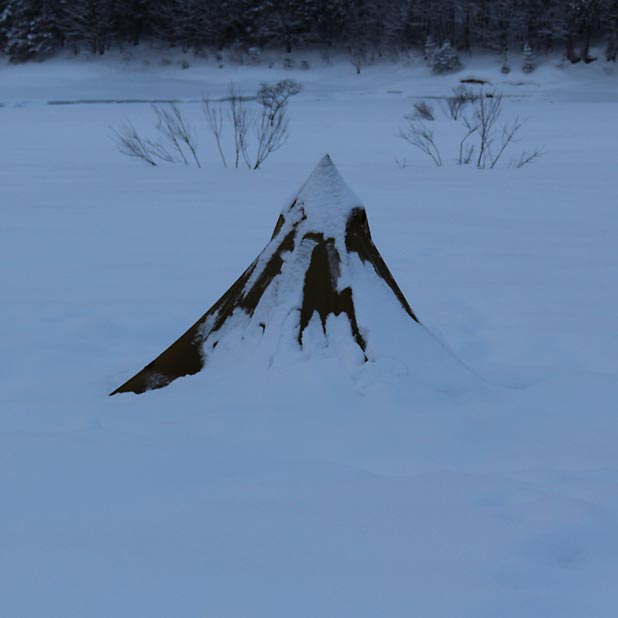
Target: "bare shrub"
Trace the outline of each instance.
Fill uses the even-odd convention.
[[[233,166],[238,169],[242,161],[250,169],[257,170],[272,153],[283,147],[287,140],[289,122],[287,116],[288,100],[302,90],[302,86],[293,80],[283,80],[275,84],[262,83],[255,98],[242,96],[232,82],[229,86],[227,96],[220,100],[214,101],[206,96],[202,98],[202,108],[208,129],[214,137],[223,167],[228,167],[223,140],[224,126],[229,123],[233,152]],[[152,166],[157,166],[159,162],[177,163],[201,167],[198,151],[198,143],[195,131],[175,103],[152,105],[157,120],[155,139],[141,136],[129,121],[113,131],[113,138],[120,152],[143,161]],[[256,100],[259,104],[256,110]],[[255,144],[250,136],[255,138]]]
[[[223,150],[221,141],[223,130],[223,112],[220,106],[214,103],[209,98],[205,97],[202,100],[202,108],[210,131],[215,138],[219,154],[224,167],[227,168],[227,162]]]
[[[275,118],[282,108],[286,107],[290,98],[298,94],[302,91],[302,85],[294,80],[288,79],[284,79],[275,84],[271,84],[267,82],[262,82],[256,96],[258,101],[269,113],[271,124],[274,123]]]
[[[474,93],[468,90],[455,89],[455,96],[450,99],[451,103],[446,112],[451,118],[459,118],[465,130],[459,142],[458,163],[462,165],[472,164],[479,169],[494,169],[513,144],[517,142],[524,123],[517,115],[513,120],[502,121],[503,105],[503,96],[495,91]],[[433,132],[427,125],[424,119],[415,114],[404,116],[404,123],[400,126],[399,137],[430,157],[436,166],[440,167],[443,163]],[[537,159],[541,154],[540,148],[529,152],[523,152],[517,161],[511,161],[510,166],[520,168]]]
[[[113,137],[118,149],[122,154],[139,159],[152,166],[158,166],[157,161],[171,163],[178,163],[173,155],[161,142],[142,137],[130,122],[127,122],[118,129],[112,129],[113,133]]]
[[[272,153],[279,149],[286,143],[287,139],[288,123],[286,111],[286,107],[280,108],[278,112],[273,116],[269,108],[263,106],[262,113],[255,119],[254,130],[257,141],[257,149],[255,161],[252,169],[257,170],[268,157]]]
[[[157,166],[156,158],[149,142],[140,136],[135,127],[128,121],[117,129],[113,128],[113,139],[119,151],[126,156],[133,157],[141,160],[152,166]]]
[[[188,166],[192,159],[198,167],[202,167],[197,154],[197,140],[193,129],[184,117],[177,105],[173,103],[163,105],[159,104],[152,106],[157,118],[156,130],[158,135],[155,139],[142,137],[131,123],[127,122],[118,129],[112,129],[113,137],[118,149],[121,153],[141,160],[152,166],[156,166],[157,162],[182,163]]]
[[[157,130],[168,145],[177,151],[185,165],[189,165],[188,155],[184,150],[186,147],[198,168],[201,166],[197,153],[197,140],[192,127],[184,117],[178,106],[174,103],[170,103],[163,105],[153,104],[153,109],[157,117]]]
[[[424,101],[420,101],[422,102],[415,103],[414,106],[415,113],[414,114],[415,118],[422,120],[431,121],[435,120],[434,112],[433,108],[429,104]]]
[[[493,91],[476,99],[471,118],[465,119],[466,126],[471,125],[475,126],[479,137],[478,150],[476,157],[476,167],[480,169],[493,169],[509,146],[516,140],[517,136],[523,125],[518,116],[510,122],[499,125],[502,112],[503,96]]]
[[[287,108],[290,97],[294,96],[301,92],[302,86],[293,80],[286,79],[273,84],[262,82],[256,98],[262,107],[261,112],[255,120],[254,130],[257,141],[257,151],[253,169],[258,169],[270,154],[280,149],[287,142],[288,129]]]
[[[474,101],[472,112],[461,117],[466,129],[466,134],[461,142],[460,151],[460,163],[471,163],[473,153],[476,163],[476,167],[480,169],[494,169],[505,153],[517,141],[524,123],[517,115],[514,119],[505,122],[501,121],[503,109],[503,95],[494,91],[483,93]],[[522,153],[515,167],[520,168],[536,159],[542,153],[538,149],[528,153]],[[478,135],[477,148],[468,145],[466,152],[463,151],[464,145],[473,134]]]
[[[228,90],[228,118],[232,126],[234,137],[234,164],[235,168],[239,168],[239,163],[241,156],[248,168],[252,167],[248,155],[248,133],[252,122],[250,110],[247,107],[245,99],[238,94],[235,84],[230,83]]]
[[[536,149],[531,152],[523,152],[520,156],[518,160],[514,164],[517,169],[521,168],[530,163],[542,155],[542,149]]]
[[[283,147],[287,140],[289,122],[287,116],[288,100],[301,91],[303,87],[295,81],[286,79],[274,84],[262,82],[255,98],[261,107],[257,111],[249,105],[252,99],[240,95],[233,83],[228,86],[228,95],[225,99],[215,102],[207,97],[203,97],[202,104],[208,127],[215,139],[220,157],[225,167],[227,166],[222,140],[223,128],[226,120],[230,124],[233,137],[234,165],[237,169],[242,161],[250,168],[256,170],[260,168],[269,155]],[[250,133],[255,137],[255,158],[251,157]],[[224,113],[224,105],[228,110]]]
[[[454,87],[452,96],[447,97],[444,107],[446,115],[453,120],[458,120],[464,109],[471,103],[478,99],[479,95],[469,88],[463,86],[459,86],[455,88]]]
[[[434,132],[421,120],[417,120],[409,115],[404,118],[404,123],[400,126],[399,137],[431,158],[437,167],[442,167],[442,162],[441,156],[434,139]]]
[[[459,149],[459,165],[469,165],[473,157],[475,148],[474,144],[469,144],[467,143],[469,139],[479,128],[475,118],[470,118],[463,115],[462,120],[466,128],[466,132],[460,142]]]

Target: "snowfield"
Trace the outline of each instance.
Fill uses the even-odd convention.
[[[359,77],[344,59],[325,66],[316,55],[309,71],[216,65],[194,59],[187,70],[151,59],[66,60],[0,67],[0,338],[5,349],[0,361],[0,617],[15,618],[614,618],[618,610],[618,124],[618,69],[603,62],[567,67],[548,57],[535,73],[501,75],[494,59],[467,59],[463,72],[436,78],[418,61],[368,66]],[[162,351],[220,297],[266,245],[279,215],[326,151],[366,208],[373,239],[418,318],[471,375],[462,386],[445,379],[431,345],[405,350],[405,355],[359,366],[319,345],[298,355],[284,351],[270,368],[243,357],[143,395],[107,395]],[[505,119],[526,119],[521,139],[498,169],[484,171],[455,164],[462,127],[441,115],[433,126],[446,164],[441,168],[397,138],[399,121],[421,99],[435,106],[465,77],[486,78],[505,95]],[[200,96],[223,96],[230,81],[251,95],[262,80],[300,80],[305,90],[290,101],[290,141],[257,171],[223,169],[201,116]],[[174,99],[199,128],[203,169],[175,166],[151,168],[116,152],[110,130],[127,119],[146,132],[155,124],[148,101]],[[540,146],[543,156],[522,169],[507,168],[508,160]],[[408,343],[396,320],[380,336]]]

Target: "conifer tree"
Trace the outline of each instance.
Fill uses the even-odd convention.
[[[523,58],[522,71],[525,73],[529,73],[533,72],[535,68],[533,52],[532,48],[528,42],[526,42],[523,49]]]
[[[286,52],[309,44],[350,50],[359,58],[370,59],[386,50],[415,47],[431,57],[433,50],[424,47],[430,35],[437,41],[452,41],[451,51],[478,48],[502,54],[513,45],[523,46],[526,41],[537,51],[566,49],[566,55],[572,62],[593,60],[589,52],[594,42],[606,44],[606,59],[615,60],[618,55],[618,0],[455,0],[0,0],[0,50],[14,60],[25,60],[46,55],[67,42],[78,48],[86,46],[99,55],[115,43],[137,44],[146,37],[193,49],[235,47],[244,51],[252,46],[278,48]]]
[[[43,57],[53,51],[60,41],[60,36],[53,0],[8,0],[0,14],[0,28],[2,34],[4,52],[12,61],[21,62],[37,57]]]
[[[456,52],[452,47],[450,41],[446,40],[443,44],[436,52],[433,59],[432,68],[433,72],[439,74],[457,70],[462,67],[459,57]]]

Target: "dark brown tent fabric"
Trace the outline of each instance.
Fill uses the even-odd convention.
[[[338,291],[338,282],[342,258],[334,237],[329,234],[329,230],[307,231],[302,227],[307,218],[301,189],[299,195],[279,218],[271,241],[264,251],[218,301],[186,332],[159,356],[111,394],[132,392],[139,393],[166,386],[179,377],[196,374],[203,369],[207,361],[204,351],[206,342],[212,355],[216,351],[218,333],[237,310],[252,316],[269,286],[280,275],[286,258],[301,244],[311,247],[309,263],[304,274],[303,297],[299,312],[297,344],[302,347],[304,331],[317,312],[325,334],[327,316],[345,314],[349,320],[352,336],[364,355],[367,345],[357,323],[353,290],[349,287]],[[348,211],[345,226],[345,251],[356,254],[361,261],[372,266],[377,276],[388,285],[406,313],[417,323],[416,317],[373,242],[364,208],[358,205]],[[310,178],[314,185],[319,184],[323,174],[325,182],[334,175],[342,183],[328,154],[322,160]],[[268,325],[260,323],[263,330]]]

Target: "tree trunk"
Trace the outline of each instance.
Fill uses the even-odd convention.
[[[573,36],[568,33],[566,41],[566,51],[565,49],[566,58],[573,64],[577,63],[582,59],[575,53],[575,45]]]
[[[589,23],[584,26],[583,33],[583,44],[581,50],[581,57],[587,64],[595,60],[595,58],[592,58],[589,53],[590,49],[590,45],[592,33],[592,24]]]

